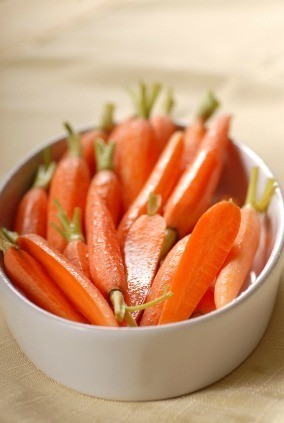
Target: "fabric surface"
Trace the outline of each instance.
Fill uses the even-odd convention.
[[[266,160],[282,184],[284,180],[283,154],[284,78],[284,4],[282,0],[228,0],[129,1],[125,0],[65,0],[45,2],[41,0],[1,0],[0,5],[0,110],[0,178],[26,153],[61,130],[61,121],[68,119],[77,127],[97,122],[101,106],[106,101],[115,101],[119,106],[117,117],[121,117],[130,112],[130,103],[124,88],[142,79],[161,82],[175,88],[177,100],[175,116],[180,119],[190,119],[202,93],[211,87],[222,100],[223,108],[234,115],[232,136],[244,141]],[[276,305],[268,330],[257,348],[241,366],[227,377],[202,391],[176,399],[147,403],[121,403],[101,400],[78,394],[56,383],[37,370],[21,352],[12,337],[0,312],[0,422],[146,422],[259,422],[284,423],[284,281],[282,277]]]

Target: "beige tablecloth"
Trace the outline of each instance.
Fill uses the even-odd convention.
[[[234,114],[233,136],[244,141],[261,155],[274,170],[280,181],[284,180],[283,156],[284,76],[284,4],[282,0],[228,0],[181,0],[175,1],[79,0],[1,0],[0,5],[0,104],[1,111],[0,130],[1,177],[29,150],[61,130],[61,122],[68,118],[75,126],[96,122],[102,103],[111,99],[119,104],[118,118],[131,110],[129,100],[123,88],[142,79],[150,81],[158,80],[175,88],[177,100],[176,118],[190,118],[202,93],[209,88],[214,89],[222,100],[224,109]],[[20,351],[0,314],[0,422],[146,422],[260,422],[279,423],[284,421],[284,280],[282,280],[275,310],[268,330],[253,354],[235,371],[223,380],[204,390],[178,399],[149,403],[118,403],[100,400],[77,394],[52,381],[34,367]]]

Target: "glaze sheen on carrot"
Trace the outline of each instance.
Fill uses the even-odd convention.
[[[189,239],[169,287],[174,295],[170,300],[166,300],[159,320],[159,324],[176,322],[188,319],[192,314],[198,303],[216,276],[231,249],[239,229],[241,215],[239,207],[227,201],[223,201],[216,204],[203,214],[196,225]]]
[[[47,311],[56,315],[57,316],[81,323],[87,323],[87,321],[81,314],[76,311],[48,274],[38,262],[26,252],[20,249],[14,245],[2,239],[0,240],[1,248],[4,253],[4,260],[5,270],[8,276],[16,287],[22,291],[30,301]]]
[[[164,261],[160,267],[156,275],[146,300],[148,302],[152,301],[161,296],[164,291],[165,287],[169,287],[181,259],[183,253],[188,242],[190,234],[180,240],[171,250],[166,257]],[[160,303],[153,307],[149,308],[144,311],[140,322],[140,326],[148,326],[157,325],[159,321],[164,305],[164,303]],[[174,298],[171,300],[174,301]]]
[[[124,249],[124,253],[127,278],[126,303],[131,306],[136,306],[144,303],[146,299],[157,269],[164,240],[166,225],[164,220],[160,215],[155,214],[158,206],[154,205],[154,211],[150,211],[152,206],[150,204],[148,214],[140,216],[131,227],[126,237]],[[137,320],[140,313],[136,312],[132,316]],[[154,202],[158,201],[158,196],[152,196]]]
[[[261,225],[258,212],[264,212],[267,208],[275,189],[275,183],[274,179],[269,179],[262,199],[259,203],[256,199],[256,188],[258,177],[258,168],[252,168],[251,180],[249,186],[248,194],[245,206],[241,210],[241,223],[238,235],[228,256],[217,277],[214,296],[217,309],[223,307],[236,298],[250,270],[260,242]]]
[[[47,242],[39,236],[30,234],[18,237],[18,246],[32,256],[46,271],[77,310],[91,323],[95,325],[108,326],[119,326],[109,305],[101,293],[89,279],[83,274],[66,258],[59,252],[49,246]]]
[[[79,138],[71,129],[69,125],[65,125],[69,132],[68,142],[69,144],[69,154],[58,162],[57,168],[52,179],[50,189],[48,204],[48,215],[47,238],[50,245],[62,252],[63,252],[67,244],[66,239],[50,224],[52,222],[58,225],[60,224],[57,214],[57,209],[54,200],[58,200],[69,218],[72,218],[75,208],[78,207],[82,210],[83,217],[84,215],[85,206],[87,194],[90,182],[90,173],[86,162],[81,156],[81,151],[79,143]]]
[[[183,151],[183,135],[181,131],[179,131],[172,135],[172,136],[156,164],[143,188],[121,220],[118,230],[118,235],[121,246],[123,246],[125,241],[126,236],[131,226],[138,217],[146,213],[147,203],[149,198],[149,194],[153,192],[162,197],[161,207],[163,207],[170,195],[181,173],[181,163]]]
[[[225,115],[217,118],[207,133],[203,140],[199,151],[191,166],[188,166],[182,175],[170,197],[165,207],[164,213],[164,217],[169,228],[176,229],[180,237],[182,237],[191,232],[199,218],[209,207],[214,193],[220,178],[225,158],[228,142],[228,135],[230,120],[229,116]]]

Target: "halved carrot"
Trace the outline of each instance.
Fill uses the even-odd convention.
[[[95,139],[95,152],[97,167],[97,172],[91,182],[88,192],[86,208],[86,217],[88,213],[89,204],[93,195],[93,191],[97,193],[103,201],[108,209],[113,219],[115,226],[116,227],[120,218],[122,207],[122,191],[120,182],[117,176],[113,170],[113,156],[116,143],[111,141],[107,144],[101,139]]]
[[[227,147],[228,143],[228,135],[230,120],[229,116],[225,115],[217,118],[202,141],[202,145],[193,163],[185,170],[166,204],[164,212],[164,217],[169,228],[176,229],[180,237],[182,237],[191,232],[200,216],[205,212],[210,205],[211,201],[221,175]]]
[[[152,301],[161,296],[165,289],[165,287],[169,287],[179,264],[184,251],[189,239],[189,235],[180,240],[170,251],[166,257],[164,261],[160,267],[156,275],[150,290],[149,290],[146,301],[148,302]],[[148,326],[157,325],[159,321],[164,305],[163,303],[159,303],[154,307],[152,307],[145,310],[143,314],[140,322],[140,326]]]
[[[166,300],[159,320],[159,324],[181,321],[189,318],[200,300],[216,276],[231,249],[238,232],[240,224],[240,211],[239,207],[230,202],[223,201],[214,205],[202,215],[195,227],[189,239],[177,268],[173,277],[169,288],[174,293],[173,298]]]
[[[162,152],[170,138],[176,130],[176,125],[171,117],[171,113],[175,103],[173,96],[172,90],[168,88],[165,101],[163,107],[163,113],[153,116],[150,120],[153,127],[155,133],[156,143],[158,144],[159,152],[160,153]]]
[[[86,162],[81,156],[81,149],[78,135],[74,133],[69,124],[64,124],[69,134],[67,140],[69,148],[69,153],[67,156],[60,160],[51,182],[48,204],[48,214],[47,239],[50,245],[62,252],[66,248],[67,242],[64,238],[55,228],[51,226],[51,221],[58,225],[60,222],[58,221],[57,210],[54,200],[58,200],[69,218],[72,218],[75,208],[78,207],[82,210],[82,214],[84,215],[85,206],[87,194],[90,182],[90,173]]]
[[[136,306],[144,303],[148,294],[151,285],[155,276],[156,271],[158,267],[161,252],[163,244],[166,225],[164,219],[156,213],[159,208],[160,197],[152,194],[149,198],[148,209],[147,215],[140,216],[131,227],[126,237],[124,251],[127,280],[126,303],[131,306]],[[137,320],[140,314],[139,312],[134,312],[133,317]]]
[[[87,320],[79,313],[72,306],[48,274],[38,262],[26,252],[22,250],[7,240],[2,231],[0,231],[0,248],[4,255],[4,260],[5,270],[8,276],[16,287],[20,289],[26,296],[31,301],[43,309],[63,318],[82,323],[87,323]]]
[[[261,229],[261,225],[258,212],[265,212],[268,207],[276,186],[275,180],[270,178],[267,183],[262,199],[257,202],[256,195],[256,189],[258,178],[258,167],[252,169],[250,182],[245,206],[241,210],[241,224],[238,235],[230,252],[217,278],[215,286],[215,303],[217,308],[223,307],[236,298],[251,268],[253,260],[257,251],[259,245]]]
[[[84,317],[91,323],[95,325],[110,326],[118,326],[117,322],[111,309],[104,297],[90,280],[84,275],[66,258],[60,253],[48,245],[46,241],[39,236],[30,234],[18,237],[18,246],[32,256],[48,273],[69,300]]]
[[[151,192],[161,195],[162,202],[161,207],[166,203],[181,173],[181,163],[183,151],[183,135],[180,130],[173,135],[165,148],[143,188],[121,220],[118,230],[119,241],[123,248],[126,236],[131,226],[138,217],[146,213],[147,203]]]
[[[20,234],[34,233],[44,237],[46,236],[47,216],[48,198],[47,191],[52,177],[56,167],[56,163],[51,161],[50,154],[50,150],[46,149],[44,153],[45,160],[45,164],[39,166],[33,185],[22,198],[18,207],[13,229]]]
[[[112,103],[108,103],[104,105],[104,106],[99,124],[97,128],[91,131],[89,131],[81,135],[82,156],[86,161],[89,167],[90,173],[92,176],[96,170],[96,166],[94,154],[94,143],[95,139],[99,138],[107,141],[109,134],[114,128],[113,115],[115,107]]]
[[[145,85],[141,83],[140,88],[139,98],[135,98],[135,103],[137,111],[137,116],[130,119],[127,119],[117,126],[109,137],[116,142],[115,157],[115,170],[122,184],[124,210],[127,210],[130,205],[138,195],[150,174],[159,156],[159,147],[156,141],[154,130],[149,119],[150,113],[160,89],[159,85],[154,85],[152,91],[148,92]]]

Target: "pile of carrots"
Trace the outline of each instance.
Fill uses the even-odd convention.
[[[171,116],[174,100],[171,90],[167,90],[163,112],[152,117],[152,111],[161,90],[159,83],[148,86],[141,82],[137,90],[131,90],[136,113],[116,125],[113,120],[114,106],[107,103],[97,129],[78,135],[67,122],[67,150],[57,164],[52,160],[50,150],[45,151],[44,164],[40,165],[33,184],[23,197],[16,211],[13,230],[2,228],[0,232],[0,248],[3,253],[6,273],[15,286],[30,300],[43,309],[60,317],[77,322],[105,326],[150,326],[181,321],[224,307],[237,297],[250,270],[260,241],[261,227],[259,213],[266,212],[276,186],[274,179],[269,179],[261,199],[257,199],[258,168],[252,168],[246,202],[241,208],[231,200],[223,200],[213,204],[213,198],[221,176],[229,145],[231,116],[219,114],[208,127],[207,122],[220,105],[212,93],[207,94],[191,123],[185,128],[178,127]]]

